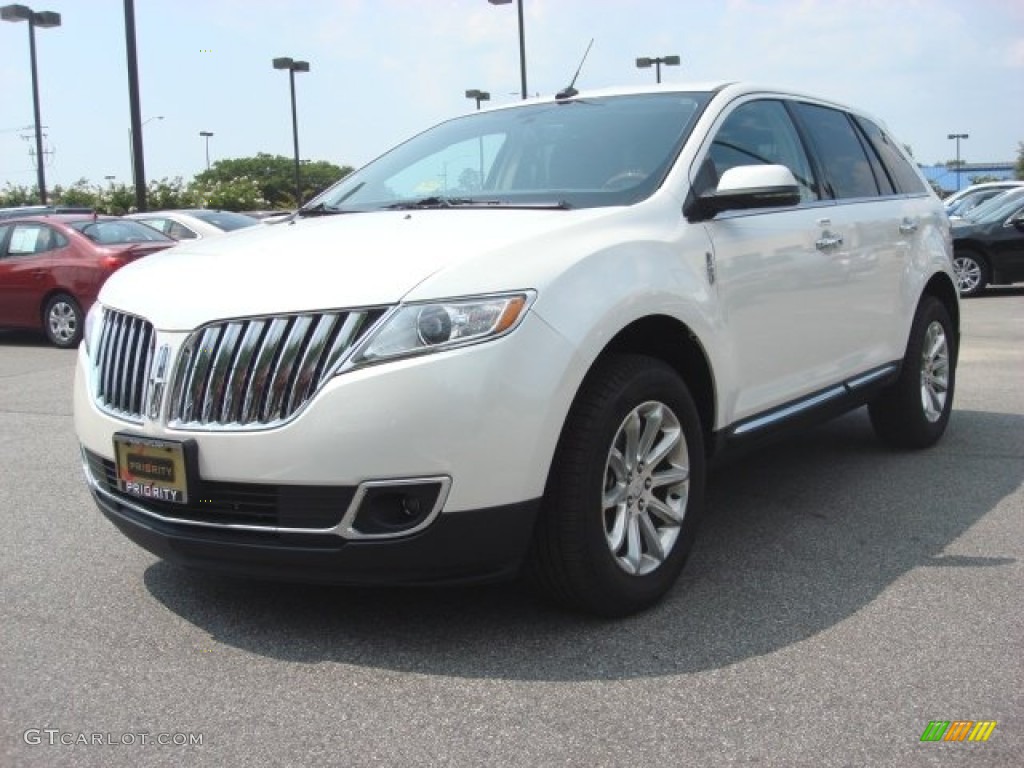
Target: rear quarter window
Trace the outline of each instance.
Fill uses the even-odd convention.
[[[854,117],[883,163],[898,192],[905,194],[923,194],[927,192],[924,184],[916,171],[887,135],[876,125],[870,120],[860,117]]]

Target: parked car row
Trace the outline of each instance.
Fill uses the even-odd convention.
[[[86,314],[95,301],[101,287],[108,277],[127,263],[174,245],[175,241],[143,223],[121,218],[78,213],[28,216],[0,220],[0,327],[41,330],[53,345],[63,348],[76,347],[82,336]]]
[[[951,222],[954,251],[954,263],[960,295],[967,297],[978,295],[989,285],[1007,285],[1024,281],[1024,181],[1006,181],[975,185],[944,201]]]
[[[100,216],[88,208],[37,205],[0,209],[0,327],[41,330],[54,345],[64,348],[76,347],[82,335],[84,318],[107,277],[128,262],[174,245],[177,241],[202,239],[262,224],[258,218],[238,213],[208,209],[175,210],[132,214],[124,217]]]

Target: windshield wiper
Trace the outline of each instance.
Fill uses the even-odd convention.
[[[442,208],[453,207],[476,204],[487,205],[488,201],[476,201],[471,199],[443,196],[429,196],[416,200],[399,202],[383,206],[384,209],[399,210],[430,208]]]
[[[319,216],[340,214],[352,212],[348,210],[328,205],[322,202],[307,208],[300,208],[295,214],[302,217],[311,216]]]
[[[382,209],[395,210],[466,207],[516,209],[551,209],[566,210],[573,208],[571,204],[565,201],[520,202],[439,196],[431,196],[417,200],[400,202],[382,206]]]

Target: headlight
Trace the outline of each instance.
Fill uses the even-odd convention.
[[[99,333],[102,326],[103,306],[97,301],[92,306],[88,312],[85,319],[83,333],[83,339],[86,353],[91,356],[92,349],[96,346],[96,339],[94,339],[94,335]]]
[[[375,333],[367,339],[351,360],[355,365],[445,350],[496,338],[513,330],[523,317],[534,296],[532,292],[519,293],[400,306]]]

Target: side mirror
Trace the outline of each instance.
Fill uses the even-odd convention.
[[[692,199],[684,208],[684,213],[689,221],[709,220],[722,211],[783,207],[797,205],[800,201],[799,187],[791,171],[783,165],[750,165],[731,168],[723,173],[716,189]]]

